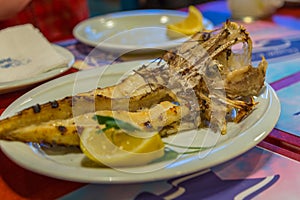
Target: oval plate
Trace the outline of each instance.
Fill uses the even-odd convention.
[[[167,179],[207,169],[221,163],[229,160],[245,152],[253,147],[265,138],[274,127],[278,119],[280,112],[280,104],[275,92],[267,83],[262,92],[256,99],[259,103],[254,111],[248,117],[238,124],[229,123],[226,135],[215,134],[208,129],[202,129],[195,131],[188,131],[164,138],[165,142],[181,145],[190,146],[192,141],[192,146],[211,146],[211,141],[215,141],[214,146],[204,151],[182,156],[174,160],[163,160],[143,166],[126,168],[115,169],[94,167],[84,165],[85,156],[79,151],[74,151],[70,148],[60,149],[50,152],[45,151],[38,145],[30,145],[19,142],[0,141],[2,150],[8,157],[21,166],[37,173],[61,179],[80,182],[97,183],[128,183],[154,181]],[[7,108],[0,118],[8,117],[25,108],[39,103],[43,103],[55,99],[59,99],[75,93],[87,91],[99,86],[103,87],[111,85],[122,79],[123,75],[135,68],[140,67],[146,61],[135,61],[118,64],[114,64],[107,68],[102,68],[84,71],[62,77],[46,83],[30,91],[18,99]],[[101,75],[101,79],[99,81],[99,75]]]
[[[167,50],[176,47],[189,38],[182,35],[179,37],[169,37],[167,33],[166,25],[172,23],[178,22],[186,18],[187,12],[169,10],[149,9],[147,10],[138,10],[118,12],[101,16],[94,17],[81,22],[73,29],[73,34],[75,38],[84,43],[109,52],[123,54],[133,51],[136,53],[147,53],[162,50]],[[212,29],[214,24],[204,17],[203,22],[206,29]]]

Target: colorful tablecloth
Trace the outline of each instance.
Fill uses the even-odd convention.
[[[282,107],[281,115],[276,126],[264,141],[244,154],[227,162],[209,169],[185,176],[163,181],[134,184],[86,184],[60,180],[33,173],[16,165],[0,152],[0,170],[1,174],[0,185],[0,199],[60,199],[65,200],[82,199],[86,200],[91,199],[179,199],[263,199],[280,199],[299,200],[300,192],[300,128],[299,124],[300,118],[300,66],[300,32],[295,28],[291,29],[290,24],[286,26],[278,26],[282,20],[282,16],[275,15],[272,21],[256,21],[251,24],[245,24],[254,42],[253,62],[257,63],[262,55],[266,57],[269,63],[266,81],[276,90]],[[95,59],[91,60],[85,58],[94,49],[73,39],[56,43],[72,51],[76,58],[75,67],[83,67],[80,71],[89,68],[103,66],[112,62],[123,62],[129,57],[122,57],[115,60],[114,56],[96,49]],[[228,10],[224,9],[224,1],[199,6],[205,17],[211,19],[215,24],[219,24],[229,17]],[[15,99],[28,90],[2,95],[0,113]],[[77,70],[73,68],[66,73],[71,73]]]

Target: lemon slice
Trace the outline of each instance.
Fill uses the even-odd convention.
[[[189,6],[188,11],[188,16],[184,20],[174,24],[171,24],[167,25],[168,32],[169,31],[177,32],[187,35],[192,35],[204,29],[203,22],[203,17],[200,11],[194,6]]]
[[[156,133],[148,133],[148,136],[145,132],[135,133],[135,135],[130,135],[122,130],[118,129],[110,128],[104,132],[98,128],[84,128],[80,136],[80,147],[83,153],[90,159],[102,166],[113,167],[122,167],[137,166],[144,165],[164,155],[164,144],[162,141],[160,136]],[[139,135],[143,135],[143,137],[139,137]]]

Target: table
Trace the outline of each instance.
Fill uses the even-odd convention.
[[[1,174],[0,185],[0,199],[125,199],[171,199],[177,195],[177,199],[234,199],[232,198],[243,199],[244,197],[258,199],[297,199],[300,195],[300,129],[299,125],[300,117],[300,101],[300,70],[298,66],[300,62],[300,7],[282,7],[272,17],[245,25],[254,39],[254,53],[253,58],[254,62],[259,59],[259,55],[264,54],[270,63],[267,81],[276,91],[282,104],[282,112],[278,123],[267,138],[258,145],[244,154],[234,159],[210,169],[205,173],[199,172],[186,177],[180,177],[176,179],[142,184],[107,185],[101,184],[85,184],[55,179],[31,172],[15,164],[0,151],[0,170]],[[231,17],[224,1],[215,1],[196,6],[202,11],[203,15],[217,25]],[[56,42],[75,54],[77,62],[81,62],[92,49],[74,39]],[[8,105],[20,96],[35,86],[18,91],[0,95],[0,113],[2,113]],[[103,64],[109,63],[110,55],[100,54]],[[75,67],[60,76],[79,71]],[[182,191],[186,191],[180,195],[173,191]],[[290,44],[282,48],[279,44]],[[260,187],[255,189],[255,185]],[[124,61],[121,57],[120,62]]]

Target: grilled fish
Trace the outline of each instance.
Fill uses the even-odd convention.
[[[5,139],[9,138],[24,141],[28,141],[22,133],[36,134],[36,141],[44,141],[71,144],[68,139],[64,140],[69,134],[63,134],[59,131],[54,132],[48,131],[45,136],[36,127],[43,126],[46,132],[45,124],[49,124],[53,120],[66,122],[81,116],[90,116],[86,113],[105,111],[115,111],[138,112],[144,109],[148,109],[164,101],[177,102],[180,107],[184,107],[188,113],[172,123],[163,127],[163,132],[168,133],[166,129],[171,128],[169,132],[176,133],[179,122],[183,119],[186,124],[191,124],[187,127],[196,129],[207,125],[216,132],[226,135],[226,115],[233,110],[237,110],[236,122],[240,121],[248,115],[254,109],[257,104],[253,99],[260,91],[263,86],[268,63],[263,57],[258,67],[253,67],[251,63],[252,43],[250,36],[244,27],[228,20],[221,28],[211,31],[199,32],[179,47],[165,53],[155,67],[146,64],[132,73],[120,83],[106,88],[101,88],[88,92],[28,108],[13,116],[0,121],[0,138]],[[236,53],[232,48],[239,43],[243,43],[242,53]]]
[[[107,110],[98,111],[62,120],[52,120],[42,123],[29,125],[0,135],[0,139],[27,142],[47,143],[51,144],[66,145],[68,146],[79,145],[79,133],[80,127],[96,126],[100,125],[92,117],[96,115],[103,116],[108,116],[131,124],[144,131],[161,131],[164,127],[172,124],[180,120],[184,116],[188,115],[188,110],[183,107],[167,101],[164,101],[149,109],[145,109],[134,112],[119,110],[115,111]]]

